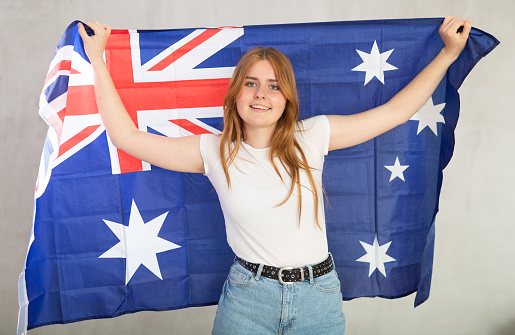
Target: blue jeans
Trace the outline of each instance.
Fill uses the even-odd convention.
[[[340,282],[335,270],[314,279],[310,268],[310,280],[284,285],[275,280],[267,278],[261,276],[262,265],[255,275],[241,266],[237,261],[232,266],[221,295],[214,323],[212,335],[249,334],[332,334],[344,334],[345,326],[345,319],[342,309],[342,295],[340,289]]]

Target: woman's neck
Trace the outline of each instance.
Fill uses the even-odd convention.
[[[275,126],[273,129],[268,128],[250,129],[245,129],[244,142],[252,147],[256,149],[262,149],[270,147],[272,140],[273,134],[275,130]]]

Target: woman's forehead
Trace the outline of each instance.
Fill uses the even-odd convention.
[[[276,81],[277,80],[276,76],[275,71],[270,61],[266,60],[260,60],[251,65],[246,76],[248,78],[252,78],[262,80]]]

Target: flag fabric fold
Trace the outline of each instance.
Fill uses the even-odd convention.
[[[115,148],[106,134],[95,104],[92,70],[77,29],[76,21],[65,30],[51,63],[41,96],[39,115],[49,124],[36,185],[33,224],[26,261],[19,279],[19,314],[18,333],[44,325],[110,317],[147,310],[167,310],[216,304],[234,255],[227,245],[223,217],[216,194],[205,176],[167,171],[138,160]],[[354,114],[385,103],[430,62],[444,45],[437,31],[443,19],[413,19],[166,30],[113,30],[105,52],[105,59],[119,93],[130,115],[140,130],[172,137],[206,133],[220,134],[222,127],[222,102],[236,63],[244,52],[255,46],[272,46],[285,53],[292,62],[298,86],[302,119],[321,114]],[[410,121],[372,140],[357,146],[332,152],[327,156],[323,179],[326,192],[326,219],[329,248],[334,258],[345,300],[363,297],[397,298],[416,292],[415,305],[425,302],[429,295],[433,259],[435,220],[442,181],[442,171],[452,156],[459,105],[458,89],[471,69],[499,43],[494,36],[473,28],[465,50],[451,67],[431,98]]]

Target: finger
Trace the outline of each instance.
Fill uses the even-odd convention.
[[[103,26],[106,31],[108,35],[109,36],[110,36],[112,29],[109,25],[105,24]]]
[[[78,29],[79,35],[80,35],[82,39],[84,39],[88,36],[82,23],[80,21],[78,24]]]
[[[98,22],[88,22],[88,24],[87,24],[93,31],[95,35],[97,35],[104,30],[103,25]]]
[[[100,29],[105,30],[106,30],[106,28],[107,24],[103,24],[97,21],[96,23]]]
[[[448,33],[452,35],[457,33],[459,28],[464,24],[464,20],[463,22],[459,17],[455,17],[448,25],[446,31]]]
[[[93,29],[93,27],[97,26],[96,25],[96,23],[91,21],[86,24]]]
[[[447,35],[453,35],[457,33],[458,29],[463,22],[459,17],[453,17],[449,15],[444,22],[441,27],[441,32]]]
[[[447,26],[450,21],[452,21],[453,17],[450,15],[448,15],[444,20],[441,25],[443,27]]]
[[[442,34],[446,28],[449,23],[453,18],[452,16],[448,15],[441,24],[439,28],[439,33]]]
[[[469,18],[467,18],[464,23],[463,28],[462,36],[465,38],[468,38],[468,36],[471,30],[471,19]]]

